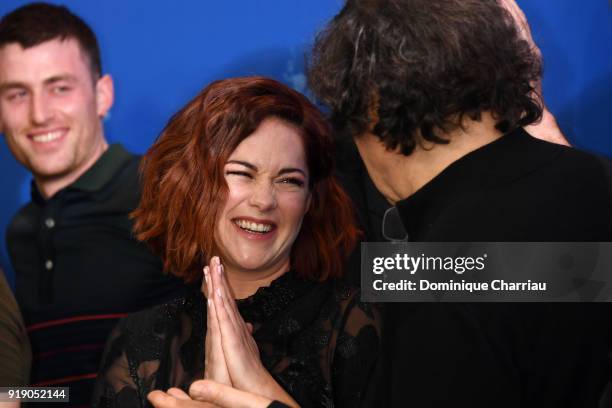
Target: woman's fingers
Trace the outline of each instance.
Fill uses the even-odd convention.
[[[195,400],[206,402],[225,408],[265,408],[272,402],[270,399],[254,394],[238,390],[234,388],[208,380],[202,380],[192,383],[189,390],[190,396]]]
[[[207,334],[215,335],[218,330],[218,325],[216,311],[214,307],[214,302],[212,302],[214,294],[213,286],[210,271],[210,269],[207,265],[204,269],[204,278],[206,282],[207,304],[207,327],[209,331]]]
[[[169,394],[159,390],[148,393],[147,398],[152,405],[156,408],[216,408],[213,404],[207,402],[201,401],[196,401],[190,398],[186,399],[181,399]]]
[[[210,300],[211,288],[209,269],[207,265],[204,269],[204,273],[203,292],[207,299],[207,320],[205,348],[205,374],[209,374],[209,369],[211,357],[213,356],[213,343],[214,339],[218,334],[215,333],[216,322],[217,318],[213,307],[211,307],[212,302]]]
[[[225,279],[223,268],[218,257],[213,257],[211,261],[212,270],[211,271],[213,286],[215,297],[223,300],[224,309],[227,317],[236,330],[239,330],[241,326],[240,316],[235,305],[235,301],[228,286],[224,283]],[[215,305],[217,306],[218,317],[220,310],[219,305]]]
[[[226,295],[226,299],[230,299],[232,302],[226,302],[231,309],[235,317],[239,317],[241,322],[241,317],[231,289],[223,266],[219,261],[219,271],[220,283],[222,290]]]
[[[203,269],[204,275],[204,280],[202,286],[202,292],[207,300],[208,301],[207,312],[207,340],[212,333],[213,327],[213,322],[216,322],[216,316],[214,313],[214,309],[211,308],[210,295],[212,293],[210,279],[209,267],[207,266]]]
[[[148,394],[147,398],[152,405],[157,408],[161,408],[170,407],[170,405],[176,398],[173,397],[159,390],[155,390]]]
[[[212,283],[210,279],[210,269],[208,265],[203,268],[204,278],[202,285],[202,293],[208,298],[210,298],[211,288]]]
[[[209,315],[211,316],[209,327],[215,337],[216,344],[218,344],[221,348],[221,335],[219,321],[219,306],[215,298],[219,297],[219,292],[223,298],[223,293],[219,291],[217,286],[212,282],[218,279],[213,279],[212,275],[217,273],[216,270],[218,265],[219,265],[217,256],[212,258],[211,262],[212,270],[209,268],[207,272],[209,290],[208,291],[209,295],[208,300],[208,307],[210,311]]]
[[[240,314],[230,286],[223,265],[219,263],[219,276],[220,280],[219,284],[221,287],[221,291],[224,296],[225,304],[228,313],[237,330],[241,333],[249,331],[244,320]]]
[[[202,270],[202,271],[204,275],[204,279],[202,279],[202,284],[200,287],[200,293],[201,291],[204,296],[208,296],[206,294],[208,291],[208,281],[206,278],[206,268],[208,268],[208,266],[205,266]]]
[[[224,294],[219,287],[215,286],[214,289],[213,301],[217,317],[217,321],[221,335],[222,343],[227,338],[233,337],[237,335],[236,328],[236,324],[232,320],[228,311],[228,309],[225,304],[226,299]]]
[[[171,388],[167,390],[167,394],[178,399],[183,400],[191,400],[191,399],[188,394],[187,394],[182,390],[178,388]]]
[[[209,378],[225,384],[231,384],[231,379],[226,364],[222,346],[222,342],[215,305],[213,300],[214,294],[212,287],[212,280],[210,274],[210,267],[205,267],[204,272],[205,282],[207,286],[206,293],[208,294],[207,305],[207,328],[205,346],[205,378]]]

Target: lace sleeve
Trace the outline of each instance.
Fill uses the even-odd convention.
[[[376,396],[378,385],[380,365],[380,331],[381,321],[379,312],[376,307],[370,304],[359,302],[359,292],[354,292],[343,304],[344,312],[337,336],[332,365],[332,386],[334,390],[334,407],[362,407],[375,406]]]
[[[96,382],[92,402],[92,407],[97,408],[110,408],[128,406],[141,407],[142,405],[138,396],[139,391],[135,383],[130,374],[129,363],[125,347],[125,336],[120,327],[118,325],[113,331],[108,339],[101,366]]]
[[[147,394],[155,388],[155,384],[158,380],[160,361],[165,342],[163,336],[154,332],[156,326],[155,323],[159,323],[157,310],[149,310],[125,317],[112,332],[108,340],[95,386],[92,404],[93,408],[146,407],[151,407],[146,398]]]

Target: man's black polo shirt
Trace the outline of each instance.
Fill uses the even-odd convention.
[[[16,273],[16,294],[31,340],[33,351],[32,383],[42,385],[71,386],[71,405],[88,404],[106,338],[120,317],[180,295],[183,288],[182,282],[163,274],[161,262],[149,252],[145,246],[134,239],[131,231],[132,223],[128,215],[138,204],[140,193],[138,174],[139,157],[130,154],[119,145],[112,145],[89,170],[76,181],[46,201],[32,183],[32,201],[22,208],[12,220],[7,231],[7,243],[11,260]]]

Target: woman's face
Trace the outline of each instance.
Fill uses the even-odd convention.
[[[255,132],[242,141],[230,156],[224,168],[225,179],[229,188],[227,200],[216,223],[215,232],[215,243],[223,261],[227,268],[273,273],[288,268],[291,248],[300,230],[302,221],[310,203],[309,176],[302,139],[294,126],[276,118],[268,118],[262,122]]]

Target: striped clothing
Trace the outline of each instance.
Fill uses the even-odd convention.
[[[105,341],[118,319],[124,315],[162,302],[181,295],[184,288],[182,282],[164,275],[161,270],[161,262],[133,238],[128,214],[136,207],[139,199],[138,165],[139,158],[130,154],[118,145],[112,145],[91,168],[76,181],[46,201],[32,184],[32,201],[22,208],[12,220],[7,232],[7,242],[12,263],[16,273],[16,294],[32,344],[33,362],[31,381],[36,385],[70,386],[70,406],[88,406]]]

